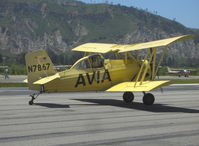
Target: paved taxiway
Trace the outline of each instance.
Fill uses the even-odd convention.
[[[135,93],[135,103],[131,104],[124,104],[122,101],[122,93],[100,93],[69,93],[43,94],[35,101],[36,105],[30,106],[28,104],[29,99],[28,94],[31,92],[24,88],[0,88],[0,146],[7,145],[7,146],[16,145],[23,146],[30,145],[57,145],[61,146],[70,145],[70,146],[77,145],[121,145],[166,146],[170,145],[179,146],[192,146],[199,145],[199,85],[181,85],[177,86],[173,85],[165,88],[163,94],[159,90],[153,92],[156,97],[156,103],[152,106],[145,106],[140,103],[142,99],[142,93]]]

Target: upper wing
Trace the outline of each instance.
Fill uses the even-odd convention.
[[[160,40],[143,43],[140,43],[132,46],[130,45],[122,50],[118,51],[121,53],[122,52],[126,52],[135,50],[139,50],[148,48],[152,48],[157,47],[166,46],[170,45],[170,44],[175,42],[184,40],[189,39],[194,37],[194,35],[185,35],[181,36],[170,38]]]
[[[77,48],[71,49],[74,51],[86,52],[99,53],[107,53],[113,51],[115,51],[113,47],[114,46],[117,44],[112,44],[96,43],[87,43],[82,45],[75,47]]]
[[[97,53],[101,53],[116,52],[116,51],[120,53],[125,52],[131,51],[144,49],[148,48],[152,48],[157,47],[170,45],[170,44],[175,42],[184,40],[189,39],[194,37],[194,35],[185,35],[181,36],[165,39],[154,41],[142,43],[126,45],[117,44],[113,44],[95,43],[87,43],[79,46],[71,50],[75,51],[88,52]]]
[[[141,85],[140,86],[140,82],[137,82],[136,86],[135,87],[135,82],[126,82],[120,83],[112,87],[105,91],[150,91],[160,87],[165,86],[171,84],[171,82],[167,80],[163,81],[143,81]]]

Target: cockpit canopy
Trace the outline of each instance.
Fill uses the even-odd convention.
[[[93,54],[95,55],[92,55],[85,57],[82,59],[81,59],[75,63],[73,67],[71,68],[81,69],[81,70],[85,69],[96,68],[100,68],[104,67],[104,59],[102,55],[98,54]]]

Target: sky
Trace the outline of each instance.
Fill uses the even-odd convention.
[[[115,4],[119,4],[127,6],[131,6],[143,9],[148,9],[148,11],[153,13],[157,12],[158,15],[168,18],[172,20],[174,19],[187,27],[194,28],[198,28],[199,30],[199,0],[78,0],[83,2],[92,3],[90,2],[95,3],[106,2]]]

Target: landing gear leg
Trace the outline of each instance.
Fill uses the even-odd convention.
[[[123,101],[126,103],[131,103],[134,99],[134,94],[131,92],[124,92],[123,97]]]
[[[34,104],[34,100],[41,94],[45,92],[44,88],[44,84],[43,86],[42,84],[41,89],[39,92],[35,93],[34,93],[30,95],[31,99],[29,102],[29,105],[33,105]]]
[[[33,105],[34,101],[42,92],[38,92],[40,93],[34,93],[30,95],[31,99],[29,102],[29,105]]]
[[[155,99],[153,94],[149,93],[147,93],[143,92],[144,96],[143,97],[143,103],[146,105],[152,105],[154,103]]]

